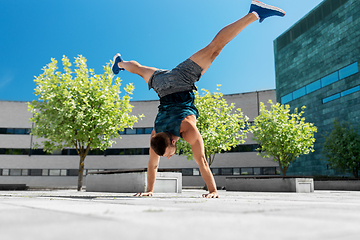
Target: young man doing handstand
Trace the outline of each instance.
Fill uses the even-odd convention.
[[[199,167],[200,173],[207,186],[209,193],[202,196],[208,198],[218,198],[216,184],[212,173],[205,157],[203,140],[196,126],[196,120],[199,115],[194,103],[194,95],[193,90],[196,90],[195,84],[207,70],[226,44],[229,42],[250,24],[259,19],[261,23],[266,18],[272,16],[284,16],[285,12],[279,8],[271,6],[255,0],[252,1],[249,13],[240,19],[232,23],[221,29],[209,45],[194,54],[188,59],[181,63],[172,70],[163,70],[152,67],[143,66],[135,61],[123,61],[120,54],[116,54],[113,61],[112,70],[117,75],[121,70],[126,70],[142,77],[148,85],[149,89],[153,88],[160,98],[159,111],[155,120],[154,128],[151,134],[149,163],[148,163],[147,192],[134,195],[137,196],[152,196],[160,157],[163,156],[169,158],[175,154],[176,150],[176,143],[181,137],[191,145],[194,158]]]

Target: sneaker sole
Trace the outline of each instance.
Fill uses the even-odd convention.
[[[115,61],[118,56],[120,56],[120,54],[118,53],[113,57],[113,61],[111,69],[113,69],[114,65],[115,65]]]
[[[268,5],[259,1],[255,0],[253,0],[252,4],[253,4],[259,7],[268,9],[280,12],[284,14],[285,16],[286,14],[286,12],[280,8],[274,6]]]

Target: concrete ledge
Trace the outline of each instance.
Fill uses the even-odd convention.
[[[315,190],[331,190],[350,191],[360,191],[360,179],[350,179],[346,180],[315,180],[314,183]]]
[[[86,192],[107,192],[130,193],[145,192],[147,188],[147,174],[146,169],[138,169],[134,170],[125,170],[111,171],[95,172],[87,175],[86,180]],[[182,173],[174,172],[169,172],[159,171],[157,174],[156,180],[154,188],[154,192],[159,193],[181,193],[182,189]]]
[[[313,178],[309,177],[293,177],[295,176],[287,177],[278,176],[276,177],[226,177],[226,191],[237,191],[260,192],[286,192],[309,193],[314,192],[314,183]]]

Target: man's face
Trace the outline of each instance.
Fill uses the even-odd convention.
[[[163,156],[163,157],[167,157],[169,159],[176,153],[176,149],[177,149],[175,144],[167,147]]]

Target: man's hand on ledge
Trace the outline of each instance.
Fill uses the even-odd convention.
[[[138,197],[142,197],[146,196],[149,197],[153,196],[153,192],[149,192],[143,193],[140,192],[136,194],[133,196]]]
[[[204,194],[201,196],[204,198],[219,198],[219,196],[217,192],[210,192],[212,193]]]

